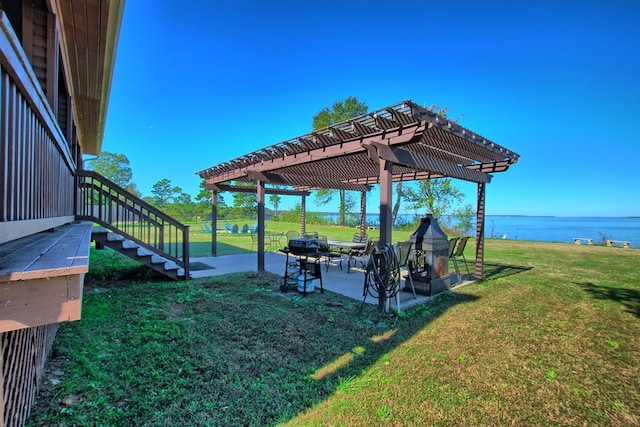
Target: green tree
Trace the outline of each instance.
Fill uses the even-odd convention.
[[[278,210],[282,197],[276,194],[272,194],[270,195],[269,196],[269,202],[273,205],[274,209],[274,214],[277,218],[278,214]]]
[[[302,211],[300,202],[296,202],[292,208],[292,209],[282,212],[281,216],[281,220],[285,222],[299,222],[301,219],[301,213]]]
[[[153,205],[162,210],[166,208],[168,204],[172,202],[175,197],[179,194],[182,193],[182,189],[178,186],[172,187],[170,180],[164,178],[153,185],[151,192],[153,196]]]
[[[87,169],[95,171],[120,186],[126,189],[130,186],[135,190],[135,186],[132,182],[132,170],[130,166],[130,163],[126,155],[103,151],[95,158],[88,162]]]
[[[422,180],[417,182],[417,186],[407,186],[405,192],[405,197],[410,207],[417,211],[423,210],[424,213],[430,213],[439,220],[437,221],[446,228],[450,229],[454,228],[454,222],[459,224],[457,228],[466,233],[470,227],[474,212],[470,204],[462,205],[465,195],[460,189],[454,186],[451,178],[440,178],[431,180]]]
[[[167,208],[170,214],[177,217],[181,217],[185,221],[187,221],[193,217],[195,213],[196,205],[192,200],[190,195],[184,192],[182,192],[174,197],[172,202]]]
[[[212,210],[211,205],[212,191],[205,188],[205,182],[203,179],[199,186],[199,191],[195,198],[195,215],[201,218],[205,218],[211,214]],[[223,195],[219,193],[217,196],[217,209],[218,217],[222,218],[226,215],[228,208],[225,203]]]
[[[254,192],[238,192],[233,194],[234,203],[233,208],[234,213],[240,217],[246,219],[251,218],[257,215],[257,210],[258,205],[257,200],[257,194]],[[251,184],[246,182],[238,181],[234,185],[241,186],[250,186]]]
[[[319,111],[313,118],[312,126],[314,130],[329,126],[367,113],[368,107],[365,103],[359,102],[357,98],[353,96],[349,96],[343,101],[336,102],[331,107],[327,107]],[[338,225],[345,226],[347,215],[352,211],[355,206],[355,201],[351,194],[347,194],[345,190],[327,189],[319,189],[315,195],[315,204],[322,205],[329,203],[337,192],[339,196],[339,212]]]

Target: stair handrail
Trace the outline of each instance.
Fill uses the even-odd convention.
[[[77,170],[76,175],[78,195],[76,218],[80,220],[87,220],[92,221],[138,244],[171,260],[184,269],[185,278],[190,278],[189,265],[189,227],[105,177],[95,171],[85,170]]]

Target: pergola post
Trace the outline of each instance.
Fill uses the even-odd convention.
[[[475,267],[474,276],[481,280],[484,276],[483,270],[484,262],[484,240],[485,218],[485,193],[486,183],[478,183],[477,204],[476,229],[476,248]]]
[[[258,265],[258,271],[265,271],[264,247],[265,221],[265,181],[257,181],[257,193],[258,215],[258,228],[257,232],[258,236],[258,245],[257,249],[258,259],[257,261]]]
[[[392,222],[392,175],[393,163],[384,159],[380,159],[380,240],[379,244],[391,244]]]
[[[212,232],[211,247],[211,254],[216,256],[217,252],[217,208],[218,202],[217,197],[218,193],[215,191],[211,191],[211,228]]]
[[[362,191],[360,194],[360,236],[362,237],[366,235],[366,192]]]
[[[306,196],[302,196],[301,199],[301,222],[300,227],[301,225],[301,232],[300,230],[301,237],[304,237],[306,233]]]

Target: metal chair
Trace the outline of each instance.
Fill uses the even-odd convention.
[[[325,259],[326,268],[327,272],[329,267],[331,259],[339,259],[339,266],[342,271],[342,253],[333,251],[331,251],[327,241],[327,237],[322,235],[321,234],[318,238],[319,251]]]
[[[450,239],[449,240],[449,251],[448,255],[449,259],[452,259],[454,255],[455,251],[455,247],[460,238],[459,237],[455,237]]]
[[[465,267],[467,271],[467,275],[471,275],[470,274],[466,260],[464,256],[464,250],[468,241],[469,237],[465,235],[465,237],[460,238],[454,252],[449,258],[453,260],[457,275],[460,280],[461,277],[459,267],[457,261],[458,257],[462,257],[464,262]]]
[[[298,231],[294,230],[290,230],[286,232],[287,246],[289,241],[289,240],[293,238],[297,238],[300,237],[300,233]]]
[[[349,259],[348,262],[354,261],[353,265],[355,268],[356,262],[354,258],[363,256],[365,252],[366,246],[362,249],[348,249],[342,253],[348,256]],[[363,234],[365,235],[360,235],[360,233],[355,233],[352,239],[352,243],[365,243],[365,244],[369,242],[367,233]]]
[[[409,267],[409,261],[411,250],[413,243],[412,241],[406,241],[402,242],[398,242],[396,246],[396,253],[398,260],[399,269],[406,268],[405,288],[406,286],[407,277],[410,284],[414,299],[417,297],[410,270]],[[399,298],[397,302],[399,309]]]
[[[357,255],[350,255],[349,259],[348,270],[348,274],[350,271],[350,260],[353,260],[354,262],[353,266],[355,267],[358,261],[360,261],[363,267],[366,265],[371,254],[378,243],[378,240],[368,240],[364,250],[359,252]]]
[[[255,246],[257,250],[258,242],[258,234],[256,233],[250,233],[251,237],[251,242],[252,244],[251,248],[251,252],[253,252]]]

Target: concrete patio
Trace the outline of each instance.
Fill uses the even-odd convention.
[[[359,301],[363,301],[364,271],[360,265],[351,268],[351,272],[347,273],[346,262],[346,257],[343,261],[343,270],[337,263],[332,262],[327,270],[323,259],[321,262],[323,289],[337,293]],[[213,269],[191,271],[192,278],[199,278],[215,276],[238,272],[257,271],[257,258],[256,253],[245,253],[247,254],[228,255],[213,257],[199,257],[190,259],[192,263],[202,263],[214,267]],[[285,254],[278,252],[267,252],[265,256],[265,270],[280,276],[284,279],[286,258]],[[414,299],[412,292],[400,291],[400,309],[405,310],[414,305],[429,302],[433,297],[418,294]],[[462,281],[456,286],[459,287],[473,282],[467,276],[462,276]],[[368,295],[365,302],[374,305],[378,303],[377,299]],[[395,297],[391,305],[393,311],[396,311]],[[457,277],[454,273],[451,280],[455,281]],[[319,293],[319,284],[315,291]]]

